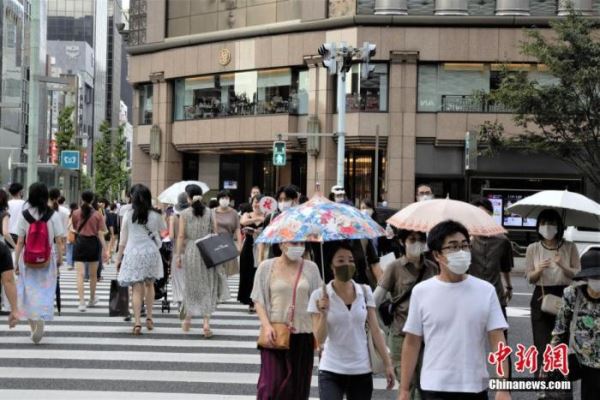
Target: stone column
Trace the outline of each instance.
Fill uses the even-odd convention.
[[[414,202],[415,180],[416,116],[417,90],[417,66],[418,52],[392,51],[390,57],[390,131],[388,139],[386,173],[386,199],[391,207],[399,208]]]
[[[306,62],[309,68],[309,115],[317,117],[319,124],[320,132],[332,133],[332,107],[334,95],[330,77],[326,69],[319,66],[320,61],[320,57],[316,57]],[[310,198],[315,192],[315,187],[318,176],[321,191],[326,197],[329,193],[331,186],[335,185],[336,177],[337,145],[331,137],[321,137],[318,155],[307,154],[307,194]]]
[[[530,4],[529,0],[496,0],[496,15],[506,16],[507,15],[530,15]]]
[[[131,150],[132,154],[131,179],[132,185],[139,183],[150,187],[151,175],[150,166],[151,168],[151,160],[148,154],[145,153],[139,146],[139,113],[140,115],[139,106],[139,90],[135,89],[133,96],[133,103],[132,118],[134,127],[133,130],[132,146]]]
[[[468,0],[435,0],[435,15],[468,15]]]
[[[182,155],[174,147],[172,141],[172,116],[173,94],[164,78],[164,73],[152,73],[150,78],[153,83],[153,125],[157,125],[161,131],[161,152],[159,160],[152,160],[151,171],[151,190],[154,198],[166,188],[172,184],[182,179]]]
[[[570,3],[572,3],[573,7],[576,12],[580,12],[583,15],[593,15],[592,0],[559,0],[558,15],[561,16],[565,16],[569,14],[568,5]]]

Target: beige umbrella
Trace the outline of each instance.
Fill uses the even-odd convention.
[[[476,236],[491,236],[499,234],[506,233],[506,230],[495,222],[493,218],[479,208],[465,202],[453,200],[447,198],[426,201],[414,203],[401,210],[388,219],[387,222],[396,228],[415,231],[428,232],[436,225],[441,222],[450,219],[459,222],[465,226],[471,235]]]

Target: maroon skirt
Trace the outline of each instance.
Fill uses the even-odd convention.
[[[261,354],[261,366],[257,389],[257,400],[308,400],[310,393],[310,387],[314,363],[314,337],[312,333],[290,334],[290,350],[276,350],[260,348]]]

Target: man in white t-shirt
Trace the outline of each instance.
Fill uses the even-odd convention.
[[[22,198],[23,194],[23,185],[17,182],[13,182],[9,187],[9,191],[11,198],[8,202],[9,212],[10,217],[9,220],[9,232],[13,237],[16,244],[18,232],[17,226],[19,218],[23,210],[23,207],[25,202]]]
[[[424,349],[423,363],[420,379],[423,400],[486,400],[489,378],[487,370],[487,341],[492,351],[496,351],[500,342],[505,343],[503,331],[508,325],[502,313],[494,287],[487,282],[466,274],[471,262],[469,234],[464,226],[454,221],[446,221],[437,225],[429,232],[427,244],[440,268],[440,274],[415,286],[412,292],[408,317],[404,327],[405,339],[402,351],[401,384],[398,400],[410,400],[409,390],[423,341],[427,344]],[[510,392],[498,391],[495,400],[511,400]],[[504,378],[508,376],[508,361],[503,361]]]

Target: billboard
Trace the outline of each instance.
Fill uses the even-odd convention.
[[[538,192],[535,190],[503,189],[483,189],[483,197],[487,198],[492,204],[494,210],[493,217],[496,222],[507,229],[535,229],[536,223],[536,218],[523,218],[506,210],[506,209],[523,198],[525,198]]]

